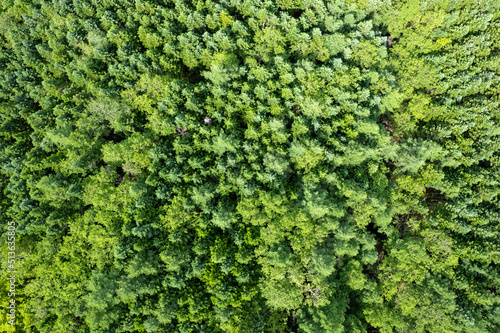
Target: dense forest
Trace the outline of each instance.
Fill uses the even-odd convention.
[[[44,333],[195,332],[257,333],[268,332],[338,333],[374,332],[469,333],[500,332],[500,0],[1,0],[0,7],[0,125],[1,314],[0,331]],[[15,314],[7,308],[15,285]]]

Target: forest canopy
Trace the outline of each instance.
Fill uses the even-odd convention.
[[[500,331],[500,4],[495,0],[196,0],[5,0],[0,3],[0,131],[1,304],[0,330],[7,332],[59,333],[182,332],[275,333],[406,332],[496,332]],[[15,319],[9,315],[11,276],[15,269]],[[9,261],[12,243],[15,238],[15,261]]]

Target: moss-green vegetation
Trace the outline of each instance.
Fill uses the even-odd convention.
[[[400,1],[232,0],[210,1],[146,0],[4,0],[0,5],[0,216],[2,222],[2,307],[8,303],[7,222],[16,223],[16,332],[64,333],[173,332],[305,332],[309,333],[352,332],[498,332],[500,328],[500,110],[500,8],[498,2],[487,0]],[[14,333],[3,312],[0,329]]]

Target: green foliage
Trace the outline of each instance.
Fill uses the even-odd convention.
[[[498,330],[498,322],[490,319],[488,314],[499,306],[495,293],[487,295],[489,301],[487,306],[484,296],[474,290],[478,284],[497,291],[499,285],[492,280],[490,265],[496,265],[494,257],[485,254],[498,251],[496,219],[498,191],[488,184],[498,178],[493,170],[498,155],[498,117],[494,111],[498,102],[498,92],[489,88],[498,78],[498,71],[491,66],[492,58],[498,58],[490,41],[498,24],[494,16],[494,2],[443,2],[432,5],[416,1],[409,1],[387,10],[389,30],[394,39],[390,55],[397,65],[396,74],[404,92],[403,102],[395,110],[390,124],[394,137],[401,141],[399,156],[394,161],[394,176],[398,186],[398,202],[400,209],[396,218],[399,234],[386,242],[390,251],[379,267],[384,296],[389,302],[386,308],[372,308],[367,321],[382,332],[402,331],[473,332],[485,332]],[[478,216],[492,216],[487,221]],[[476,276],[476,270],[480,270],[484,275]],[[487,196],[481,194],[489,188]],[[474,47],[481,40],[481,47]],[[479,255],[478,247],[483,249]]]
[[[499,82],[500,15],[496,1],[367,1],[363,0],[305,1],[300,0],[260,1],[16,1],[2,1],[0,8],[0,219],[16,222],[18,332],[370,332],[497,332],[500,326],[499,243]],[[4,225],[0,244],[5,253],[9,229]],[[6,285],[7,269],[3,264],[1,279]],[[5,306],[9,296],[1,292],[0,301]],[[3,320],[2,331],[14,330]]]

